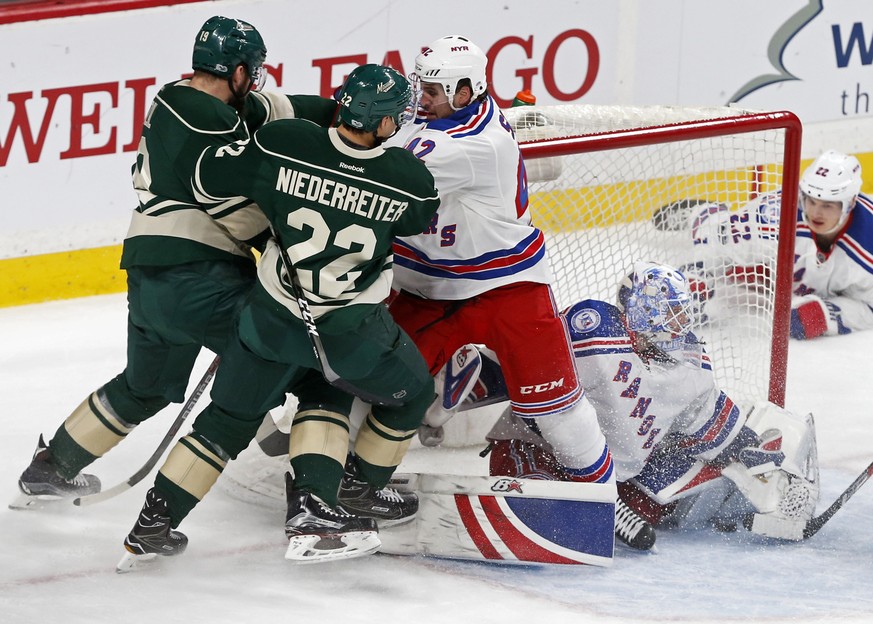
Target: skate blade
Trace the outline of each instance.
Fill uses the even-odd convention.
[[[302,535],[289,538],[289,545],[284,558],[299,564],[317,563],[355,558],[371,554],[377,551],[381,546],[381,542],[376,532],[370,531],[358,531],[332,536]]]
[[[44,495],[43,496],[20,493],[19,496],[8,504],[8,508],[12,510],[36,510],[58,505],[72,499],[66,499],[61,497]]]
[[[123,574],[136,570],[142,564],[148,564],[154,562],[157,558],[157,554],[142,554],[142,555],[126,552],[116,566],[116,573]]]
[[[384,528],[389,528],[404,525],[416,519],[416,513],[399,519],[376,519],[377,525],[380,530]]]

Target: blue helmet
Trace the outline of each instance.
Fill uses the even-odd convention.
[[[650,262],[640,262],[635,264],[634,271],[620,283],[618,295],[618,306],[625,316],[628,329],[635,332],[651,334],[653,341],[659,344],[673,340],[688,333],[691,325],[692,296],[687,278],[678,270],[666,265]]]

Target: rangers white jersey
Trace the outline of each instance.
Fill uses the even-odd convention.
[[[454,300],[467,299],[500,286],[519,282],[552,283],[543,233],[531,224],[525,168],[512,128],[490,95],[482,101],[476,101],[447,118],[433,120],[421,125],[406,142],[406,148],[427,164],[441,197],[441,204],[429,227],[421,234],[397,239],[394,249],[395,288],[429,299]]]
[[[842,334],[873,328],[873,199],[860,193],[846,227],[837,237],[829,251],[821,251],[815,243],[814,235],[803,219],[802,209],[798,208],[793,279],[793,294],[797,297],[814,295],[825,303],[830,317],[827,334]],[[775,241],[778,235],[781,195],[779,191],[756,198],[734,213],[725,206],[707,205],[690,220],[693,243],[708,250],[701,257],[728,257],[734,265],[754,265],[775,259],[776,246],[761,243]]]
[[[646,357],[635,353],[619,309],[603,301],[585,300],[569,308],[565,313],[573,345],[579,379],[596,411],[600,425],[613,456],[618,481],[626,480],[640,473],[653,449],[668,435],[678,434],[688,453],[704,460],[714,459],[736,436],[742,425],[740,409],[716,384],[709,356],[693,334],[686,335],[684,347],[665,355]]]
[[[814,240],[814,236],[799,214],[795,250],[794,281],[794,294],[798,296],[815,295],[824,300],[837,331],[826,332],[843,334],[873,328],[873,201],[867,196],[860,194],[851,213],[847,227],[837,238],[829,252],[820,251]]]

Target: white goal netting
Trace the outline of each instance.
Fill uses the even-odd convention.
[[[794,131],[792,114],[783,125],[778,113],[762,114],[731,108],[622,107],[571,105],[515,108],[505,111],[522,142],[528,171],[531,214],[535,224],[546,232],[555,280],[554,289],[560,308],[589,297],[614,301],[618,282],[637,260],[652,260],[682,268],[694,281],[702,300],[694,331],[706,342],[721,386],[744,408],[763,398],[780,401],[786,354],[780,345],[788,340],[779,315],[787,315],[790,283],[778,280],[780,262],[780,247],[793,247],[793,235],[781,241],[779,229],[742,216],[740,209],[751,200],[783,188],[783,171],[799,167],[798,161],[785,168],[787,140],[799,155],[799,131]]]

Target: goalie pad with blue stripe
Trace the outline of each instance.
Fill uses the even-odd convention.
[[[421,555],[455,559],[488,561],[493,562],[609,566],[613,556],[616,489],[614,484],[577,483],[501,477],[424,474],[397,474],[390,486],[416,492],[419,497],[419,510],[414,521],[398,526],[380,529],[383,554]]]

